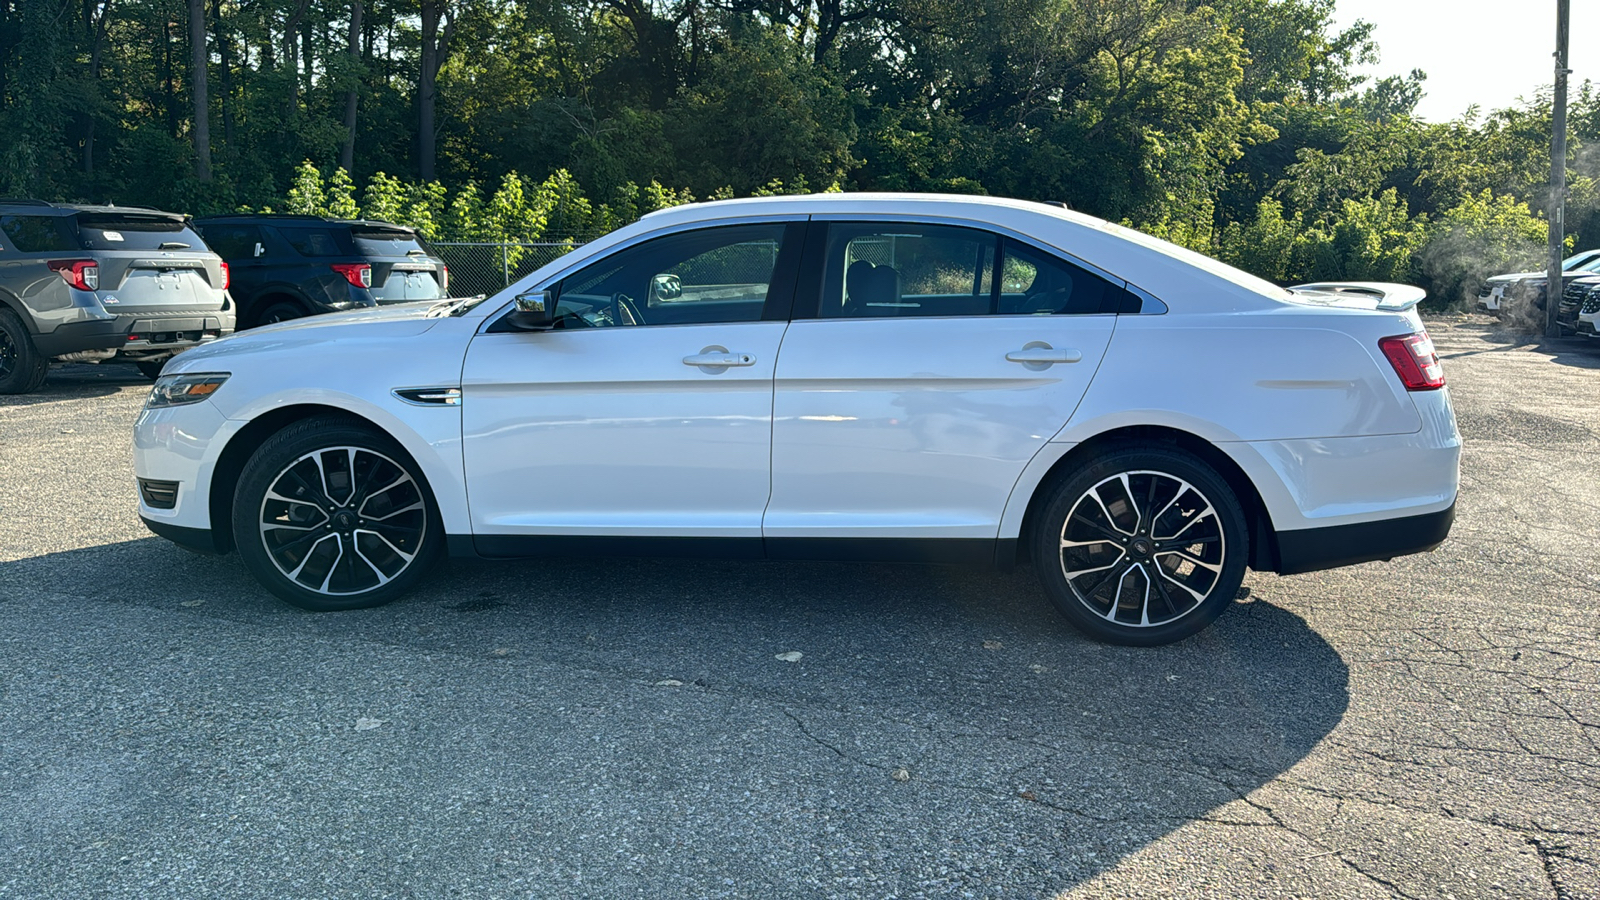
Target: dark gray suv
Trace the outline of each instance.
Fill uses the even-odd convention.
[[[235,315],[228,291],[228,267],[192,229],[186,216],[135,207],[64,205],[31,200],[0,200],[0,393],[24,393],[42,384],[50,361],[97,362],[117,359],[135,362],[146,375],[155,378],[167,358],[188,347],[222,337],[235,329]]]

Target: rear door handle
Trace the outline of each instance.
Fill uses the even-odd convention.
[[[1008,352],[1005,357],[1009,361],[1034,365],[1048,365],[1058,363],[1075,363],[1082,359],[1082,353],[1075,349],[1067,348],[1055,349],[1046,344],[1034,342],[1021,349]]]
[[[756,359],[752,354],[723,351],[712,351],[684,357],[683,362],[686,366],[724,368],[731,367],[745,367],[755,365]]]

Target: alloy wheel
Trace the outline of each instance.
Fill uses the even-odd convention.
[[[1075,599],[1097,617],[1124,627],[1152,627],[1170,624],[1200,609],[1219,583],[1228,556],[1222,523],[1212,502],[1194,485],[1172,474],[1151,470],[1121,472],[1100,481],[1076,499],[1060,534],[1060,566]]]
[[[381,588],[410,568],[424,542],[428,510],[421,487],[411,473],[390,457],[363,447],[341,446],[314,450],[289,463],[273,480],[262,501],[258,523],[260,537],[272,563],[286,578],[303,588],[323,595],[350,596]]]

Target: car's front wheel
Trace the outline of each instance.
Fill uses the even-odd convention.
[[[1177,449],[1126,446],[1110,450],[1056,483],[1033,533],[1033,558],[1046,591],[1063,614],[1089,636],[1109,643],[1149,646],[1179,641],[1204,629],[1237,597],[1248,557],[1248,528],[1242,507],[1229,484],[1201,459]]]
[[[394,440],[362,422],[342,417],[320,416],[294,423],[265,441],[246,464],[235,491],[232,522],[236,546],[250,571],[273,593],[292,604],[309,610],[328,611],[371,607],[391,601],[414,587],[438,556],[443,539],[436,507],[418,466]]]

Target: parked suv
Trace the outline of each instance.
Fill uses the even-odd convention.
[[[234,330],[235,317],[228,293],[228,267],[193,230],[186,216],[143,208],[55,204],[34,200],[0,200],[0,393],[24,393],[42,384],[50,361],[99,362],[115,358],[132,361],[149,377],[156,377],[166,359],[188,347],[222,337]]]
[[[1497,315],[1501,315],[1507,300],[1511,299],[1514,291],[1520,282],[1547,276],[1547,271],[1541,270],[1536,272],[1523,272],[1503,274],[1490,277],[1483,282],[1478,293],[1478,308]],[[1600,263],[1600,248],[1584,251],[1564,259],[1561,264],[1563,271],[1570,272]]]
[[[448,271],[444,263],[412,228],[385,222],[296,215],[242,214],[200,218],[195,224],[210,245],[230,264],[241,327],[251,327],[315,314],[385,304],[447,297]]]

